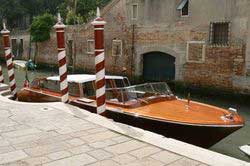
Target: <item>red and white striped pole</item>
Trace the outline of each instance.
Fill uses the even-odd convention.
[[[5,22],[3,25],[3,31],[2,29],[1,33],[3,37],[3,44],[5,52],[5,57],[8,71],[9,83],[11,91],[11,95],[12,94],[14,99],[16,99],[17,95],[16,83],[15,79],[14,68],[12,57],[11,49],[10,44],[10,31],[6,29]]]
[[[100,11],[98,7],[97,9],[97,17],[92,23],[93,27],[94,25],[95,44],[95,58],[96,78],[96,96],[97,110],[97,114],[99,114],[104,115],[106,110],[106,106],[105,83],[105,64],[104,45],[104,26],[106,23],[103,18],[100,17]]]
[[[62,95],[61,100],[63,101],[61,102],[67,103],[69,100],[68,86],[67,75],[67,67],[66,58],[65,43],[65,39],[64,35],[65,29],[66,26],[62,22],[60,14],[58,14],[58,21],[56,25],[54,27],[56,30],[57,38],[58,56],[58,62],[60,81],[60,88]]]
[[[0,66],[0,83],[4,83],[4,79],[1,65]]]

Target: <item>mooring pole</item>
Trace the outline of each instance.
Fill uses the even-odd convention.
[[[95,46],[95,59],[96,79],[96,96],[97,110],[97,114],[104,115],[105,115],[106,108],[106,104],[105,85],[105,64],[104,45],[104,26],[106,23],[103,18],[100,17],[100,11],[98,7],[97,9],[97,17],[92,23],[93,27],[94,25]]]
[[[62,22],[60,14],[58,14],[58,21],[54,27],[56,30],[57,38],[58,56],[58,62],[60,81],[60,88],[62,96],[61,98],[62,102],[67,103],[69,100],[68,86],[67,75],[67,66],[66,59],[65,42],[65,36],[64,38],[65,28],[66,27]]]
[[[2,29],[1,33],[3,37],[3,44],[5,52],[6,65],[7,65],[9,81],[9,85],[11,90],[11,94],[13,95],[13,99],[16,99],[17,97],[16,81],[15,80],[14,67],[13,63],[11,50],[10,43],[10,32],[11,31],[7,30],[5,23],[3,23],[3,31]]]
[[[0,83],[4,83],[4,79],[1,65],[0,66]]]

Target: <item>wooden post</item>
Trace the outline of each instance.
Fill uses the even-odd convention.
[[[97,114],[104,115],[105,115],[106,108],[106,104],[105,85],[105,64],[104,45],[104,26],[106,23],[103,18],[100,17],[100,11],[98,7],[97,9],[97,17],[92,23],[93,27],[94,25],[95,46],[95,58],[96,78],[96,96],[97,110]]]
[[[65,42],[65,36],[64,38],[65,28],[66,27],[62,22],[60,14],[58,14],[58,21],[56,25],[54,27],[56,30],[57,38],[58,56],[58,62],[60,81],[60,88],[62,96],[61,98],[62,102],[67,103],[69,100],[68,86],[67,75],[67,66],[66,59]]]
[[[6,65],[7,65],[9,81],[9,85],[11,90],[11,94],[13,95],[13,99],[16,99],[17,97],[16,81],[15,80],[14,67],[13,63],[11,50],[10,43],[10,31],[6,29],[6,26],[4,22],[3,27],[3,31],[2,29],[1,33],[3,37],[3,44],[5,52]]]

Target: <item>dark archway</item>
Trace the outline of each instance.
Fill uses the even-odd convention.
[[[161,81],[174,80],[175,78],[175,57],[172,56],[168,54],[161,52],[150,52],[143,55],[143,76],[145,80],[157,81]]]

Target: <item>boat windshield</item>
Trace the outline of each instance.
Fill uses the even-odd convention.
[[[131,101],[141,100],[145,99],[149,100],[154,98],[158,96],[172,96],[173,94],[172,92],[166,83],[162,82],[158,83],[147,83],[139,85],[132,86],[120,88],[116,88],[106,89],[106,97],[108,101],[113,102],[120,102],[125,103]]]

